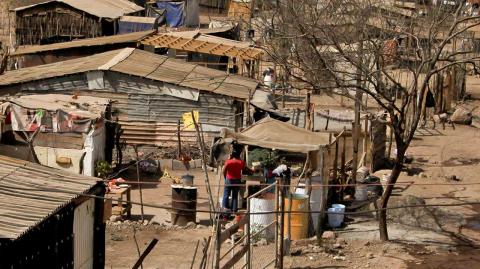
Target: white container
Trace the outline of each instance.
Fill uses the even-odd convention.
[[[340,227],[344,221],[345,205],[341,204],[333,204],[331,208],[328,209],[328,219],[329,225],[333,228]]]
[[[343,221],[344,213],[343,215],[339,208],[330,208],[327,210],[328,218],[328,222],[330,227],[335,228],[340,227]]]
[[[355,200],[360,201],[366,201],[368,198],[368,191],[367,186],[361,184],[357,184],[355,188]]]
[[[274,197],[270,198],[252,198],[250,201],[250,209],[251,213],[271,212],[275,211],[275,198]],[[269,214],[254,214],[250,215],[250,232],[254,233],[258,231],[264,227],[272,223],[275,219],[275,213],[271,213]],[[275,225],[270,225],[264,232],[260,233],[260,237],[268,239],[273,239],[275,236]]]

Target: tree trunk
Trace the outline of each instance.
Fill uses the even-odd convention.
[[[391,196],[394,186],[399,176],[403,166],[403,162],[405,153],[407,146],[403,145],[399,147],[397,142],[397,155],[393,169],[388,181],[388,184],[381,198],[378,215],[379,217],[379,223],[380,239],[383,241],[389,241],[388,235],[387,224],[387,212],[386,210],[390,196]]]

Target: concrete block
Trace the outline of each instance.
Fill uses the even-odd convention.
[[[172,170],[173,165],[172,163],[172,159],[161,159],[159,160],[160,164],[160,167],[163,172],[166,168],[168,170]]]
[[[187,168],[183,162],[177,160],[173,160],[172,165],[172,170],[179,170],[183,171],[187,170]]]
[[[202,168],[202,160],[201,159],[197,159],[195,160],[194,161],[196,169],[197,168]]]

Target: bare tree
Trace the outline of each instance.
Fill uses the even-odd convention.
[[[365,0],[280,0],[274,3],[262,1],[258,4],[257,13],[253,20],[253,24],[262,34],[264,48],[272,61],[283,69],[295,86],[317,92],[343,95],[360,101],[367,98],[373,99],[388,116],[387,123],[392,129],[397,149],[389,184],[381,198],[379,216],[380,238],[388,241],[386,208],[394,186],[404,165],[405,154],[413,138],[422,115],[422,106],[435,76],[453,67],[470,65],[476,71],[478,57],[472,46],[467,46],[471,40],[470,30],[480,23],[479,17],[471,14],[463,0],[457,5],[423,5],[414,10],[407,10],[394,5],[393,1]],[[459,42],[463,46],[455,46]]]

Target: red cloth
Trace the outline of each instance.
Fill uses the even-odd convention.
[[[230,159],[225,162],[225,164],[226,178],[230,180],[231,179],[241,179],[242,173],[242,171],[245,167],[245,162],[242,160],[234,159]]]

